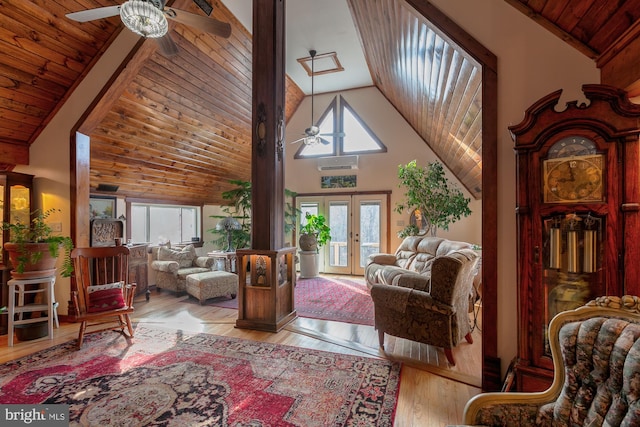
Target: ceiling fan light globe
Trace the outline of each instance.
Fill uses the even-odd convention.
[[[120,10],[120,15],[125,26],[135,33],[146,38],[158,38],[164,36],[168,30],[168,22],[162,11],[149,2],[138,0],[130,0],[121,5]]]
[[[320,138],[316,136],[309,136],[305,138],[304,139],[303,141],[305,145],[314,145],[320,142]]]

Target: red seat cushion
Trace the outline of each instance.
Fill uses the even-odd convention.
[[[87,311],[91,313],[106,311],[122,308],[126,306],[124,299],[122,289],[124,283],[122,282],[111,283],[111,284],[91,286],[88,287],[89,299],[89,304]]]

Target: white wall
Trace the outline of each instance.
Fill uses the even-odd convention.
[[[397,111],[375,87],[370,87],[335,93],[315,95],[314,110],[318,116],[323,112],[336,96],[341,95],[387,148],[387,153],[365,154],[359,156],[359,168],[355,170],[339,171],[317,171],[317,158],[307,159],[293,159],[301,143],[289,144],[298,138],[310,124],[311,99],[307,96],[287,125],[286,135],[285,187],[298,193],[336,192],[340,190],[320,188],[320,177],[330,175],[357,175],[357,187],[344,190],[351,191],[391,190],[390,222],[391,230],[390,250],[394,251],[401,239],[396,236],[409,222],[409,211],[399,214],[395,212],[396,205],[403,201],[405,189],[399,187],[398,166],[416,159],[418,166],[424,166],[438,159],[433,152],[408,124]],[[473,214],[451,225],[448,231],[438,230],[438,236],[456,240],[466,241],[481,245],[481,201],[474,198],[447,169],[447,177],[473,202],[469,205]]]

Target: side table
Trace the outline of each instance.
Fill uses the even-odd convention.
[[[18,325],[41,322],[46,318],[48,325],[48,336],[51,341],[53,338],[53,326],[54,322],[58,325],[57,313],[54,307],[54,287],[56,276],[55,275],[42,278],[22,279],[11,279],[6,283],[9,287],[8,304],[8,343],[9,347],[13,347],[14,327]],[[36,295],[41,294],[44,298],[44,302],[25,303],[25,294],[32,294]],[[23,319],[23,313],[46,312],[46,317],[42,317]],[[36,289],[28,289],[25,285],[35,285],[33,284],[41,285]],[[16,306],[16,295],[18,298],[18,303]]]
[[[219,262],[224,262],[224,271],[232,273],[237,273],[237,261],[236,252],[213,251],[208,253],[207,252],[207,256],[215,259],[215,270],[220,270],[219,266]]]

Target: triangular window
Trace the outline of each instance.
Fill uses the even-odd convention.
[[[296,153],[294,158],[338,156],[346,154],[357,154],[387,152],[386,147],[357,114],[341,95],[339,98],[340,104],[338,109],[338,99],[334,98],[319,120],[315,125],[320,128],[320,143],[306,144],[302,141],[301,146]]]

